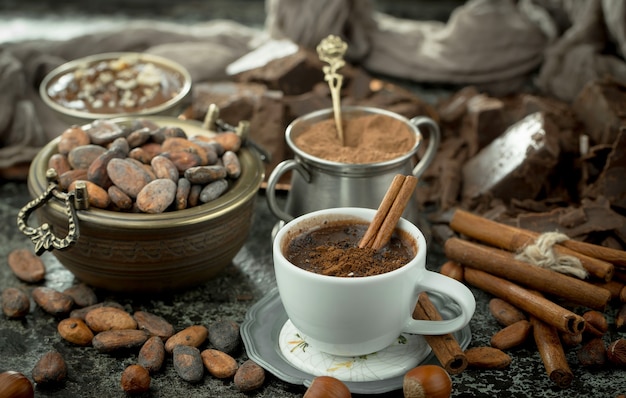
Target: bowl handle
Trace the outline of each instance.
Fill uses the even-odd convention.
[[[78,240],[80,234],[76,210],[88,209],[88,201],[86,185],[84,182],[77,182],[76,186],[76,190],[68,193],[63,192],[58,188],[57,173],[54,169],[49,169],[46,174],[49,185],[45,192],[38,197],[31,201],[18,212],[17,223],[18,229],[25,235],[29,237],[35,246],[36,255],[40,255],[47,250],[52,251],[53,249],[62,250],[67,248]],[[35,228],[28,225],[28,218],[36,209],[44,205],[53,198],[55,198],[65,203],[65,212],[68,219],[68,233],[64,238],[60,238],[54,235],[53,231],[48,223],[44,223]]]

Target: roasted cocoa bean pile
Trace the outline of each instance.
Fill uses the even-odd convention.
[[[48,167],[57,170],[60,188],[66,191],[73,191],[79,181],[84,181],[87,190],[89,205],[98,208],[117,211],[150,213],[156,214],[168,211],[185,209],[209,202],[223,195],[230,188],[230,183],[241,175],[241,166],[237,152],[241,148],[242,138],[234,132],[210,133],[189,137],[181,127],[160,126],[147,119],[136,119],[125,127],[108,120],[98,120],[86,126],[73,126],[61,133],[58,144],[58,152],[50,157]]]

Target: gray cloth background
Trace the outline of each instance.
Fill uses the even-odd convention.
[[[92,54],[113,51],[142,51],[161,55],[179,62],[189,69],[194,82],[227,80],[225,67],[269,39],[288,39],[301,46],[313,49],[328,34],[340,35],[349,45],[347,59],[373,72],[417,82],[474,85],[493,95],[504,95],[520,89],[531,80],[543,94],[571,102],[587,82],[608,74],[626,85],[626,1],[615,0],[471,0],[455,10],[446,23],[400,19],[376,11],[370,0],[266,0],[266,22],[263,29],[255,29],[230,21],[212,21],[191,26],[185,25],[131,23],[124,29],[85,35],[62,41],[35,40],[0,44],[0,169],[30,161],[44,144],[62,132],[66,125],[44,106],[38,95],[38,85],[47,72],[66,61]]]

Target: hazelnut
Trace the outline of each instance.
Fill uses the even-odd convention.
[[[7,371],[0,374],[0,397],[13,398],[34,398],[34,389],[32,383],[26,376],[21,373],[13,371]]]
[[[403,393],[405,398],[449,398],[452,391],[452,382],[450,377],[446,370],[440,366],[434,365],[422,365],[409,370],[405,375],[403,381]]]
[[[621,338],[614,341],[608,346],[607,351],[607,357],[609,361],[613,364],[620,366],[626,365],[626,339]]]
[[[339,379],[329,376],[316,376],[313,380],[311,384],[305,393],[303,398],[351,398],[351,393],[347,386]]]

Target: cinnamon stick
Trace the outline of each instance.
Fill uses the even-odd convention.
[[[559,337],[559,334],[555,327],[544,322],[531,315],[530,320],[532,326],[534,339],[545,368],[548,375],[551,381],[561,388],[568,388],[573,380],[573,374],[567,362],[563,347]]]
[[[359,243],[359,248],[370,247],[375,250],[379,250],[389,242],[397,223],[401,217],[410,199],[417,184],[417,179],[413,176],[408,176],[396,175],[390,186],[364,236]],[[396,188],[400,183],[400,189]]]
[[[606,289],[573,277],[526,263],[515,259],[513,253],[457,238],[449,238],[445,243],[444,248],[445,254],[448,259],[473,268],[478,269],[551,295],[557,296],[577,304],[583,305],[593,309],[604,310],[611,299],[611,292]]]
[[[469,237],[499,248],[511,251],[517,251],[533,243],[540,234],[529,230],[518,228],[493,221],[460,209],[456,209],[450,222],[450,227],[457,232],[465,235]],[[607,281],[612,278],[614,271],[614,265],[606,261],[599,258],[591,257],[585,253],[572,250],[571,246],[580,246],[569,240],[554,245],[553,250],[560,255],[568,255],[577,257],[585,269],[593,276]],[[626,253],[624,255],[626,259]]]
[[[441,335],[424,335],[424,338],[431,348],[434,354],[446,371],[450,374],[459,374],[467,367],[468,363],[467,359],[463,350],[452,333]],[[414,319],[427,320],[443,320],[443,318],[428,296],[426,292],[421,292],[418,297],[418,301],[414,310],[413,315]]]
[[[555,327],[557,330],[572,334],[580,334],[584,330],[585,324],[585,320],[580,316],[571,311],[566,309],[547,299],[539,296],[520,286],[502,278],[489,274],[489,273],[466,266],[465,269],[465,281],[472,285],[506,301],[520,309]]]
[[[386,192],[371,223],[359,243],[359,247],[363,248],[366,247],[370,247],[375,239],[378,232],[383,223],[384,220],[392,206],[394,201],[400,190],[404,181],[404,175],[395,175],[390,186]]]

